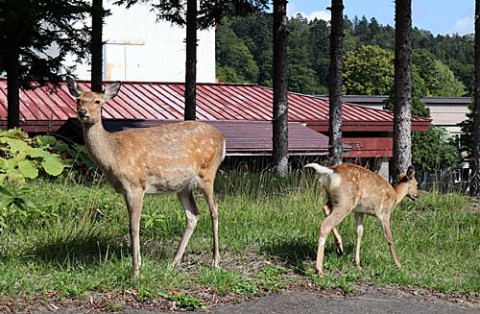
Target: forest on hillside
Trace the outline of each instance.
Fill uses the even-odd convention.
[[[418,96],[469,96],[473,88],[474,62],[474,35],[440,35],[434,36],[430,31],[413,28],[413,83],[414,93]],[[392,26],[379,24],[375,18],[368,20],[364,17],[349,19],[346,15],[344,25],[343,94],[378,95],[389,95],[393,87],[395,32]],[[216,66],[217,76],[226,82],[239,83],[254,83],[264,86],[272,87],[272,22],[272,15],[260,13],[246,17],[225,18],[216,28]],[[329,63],[329,43],[330,27],[329,22],[322,20],[309,21],[301,15],[288,19],[288,91],[309,94],[328,94],[327,79]]]

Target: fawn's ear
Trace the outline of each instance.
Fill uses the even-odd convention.
[[[407,171],[406,175],[409,180],[412,180],[413,179],[415,174],[415,170],[413,166],[409,166],[407,170]]]
[[[80,95],[82,91],[78,86],[76,82],[71,76],[67,76],[66,79],[67,85],[70,93],[73,97],[78,98]]]
[[[119,91],[121,86],[121,82],[118,81],[107,85],[107,86],[102,95],[105,101],[113,98],[117,95]]]

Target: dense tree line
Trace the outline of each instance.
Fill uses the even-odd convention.
[[[425,96],[459,96],[470,95],[473,87],[474,59],[474,50],[473,35],[443,35],[433,36],[430,31],[413,28],[413,88]],[[349,19],[345,16],[343,49],[344,53],[344,84],[343,93],[348,94],[389,94],[393,86],[393,74],[395,39],[394,27],[381,25],[373,18],[368,21],[365,17]],[[272,15],[260,13],[246,17],[236,17],[222,20],[216,31],[216,47],[217,75],[227,82],[249,82],[272,87]],[[288,84],[290,91],[308,94],[328,94],[329,42],[330,24],[322,20],[309,21],[300,14],[288,20]]]

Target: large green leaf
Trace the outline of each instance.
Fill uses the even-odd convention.
[[[47,154],[48,155],[50,154],[47,152],[42,148],[27,147],[25,151],[26,155],[31,156],[29,157],[36,158],[40,157],[44,158]]]
[[[25,177],[16,169],[13,171],[9,171],[7,175],[7,180],[10,182],[15,183],[21,185],[25,184]]]
[[[35,163],[30,160],[25,159],[25,160],[20,161],[18,164],[18,171],[26,178],[32,179],[38,177],[39,172],[35,164]]]
[[[63,171],[64,170],[64,166],[59,157],[54,155],[47,155],[49,156],[44,156],[44,158],[42,162],[42,166],[44,169],[49,175],[56,176],[60,175]]]
[[[10,147],[10,151],[13,153],[22,152],[26,151],[29,147],[24,141],[18,139],[8,138],[4,138],[0,140],[4,143],[7,143]]]
[[[0,170],[4,171],[8,173],[9,171],[14,170],[18,163],[16,159],[10,159],[0,158]]]

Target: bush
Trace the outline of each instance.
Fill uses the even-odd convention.
[[[19,129],[12,129],[7,131],[0,131],[0,184],[10,183],[19,184],[24,184],[27,179],[34,179],[38,177],[57,177],[64,173],[65,169],[71,169],[74,165],[80,169],[85,166],[89,169],[96,166],[91,160],[83,147],[76,145],[68,145],[52,136],[39,136],[31,138]]]

